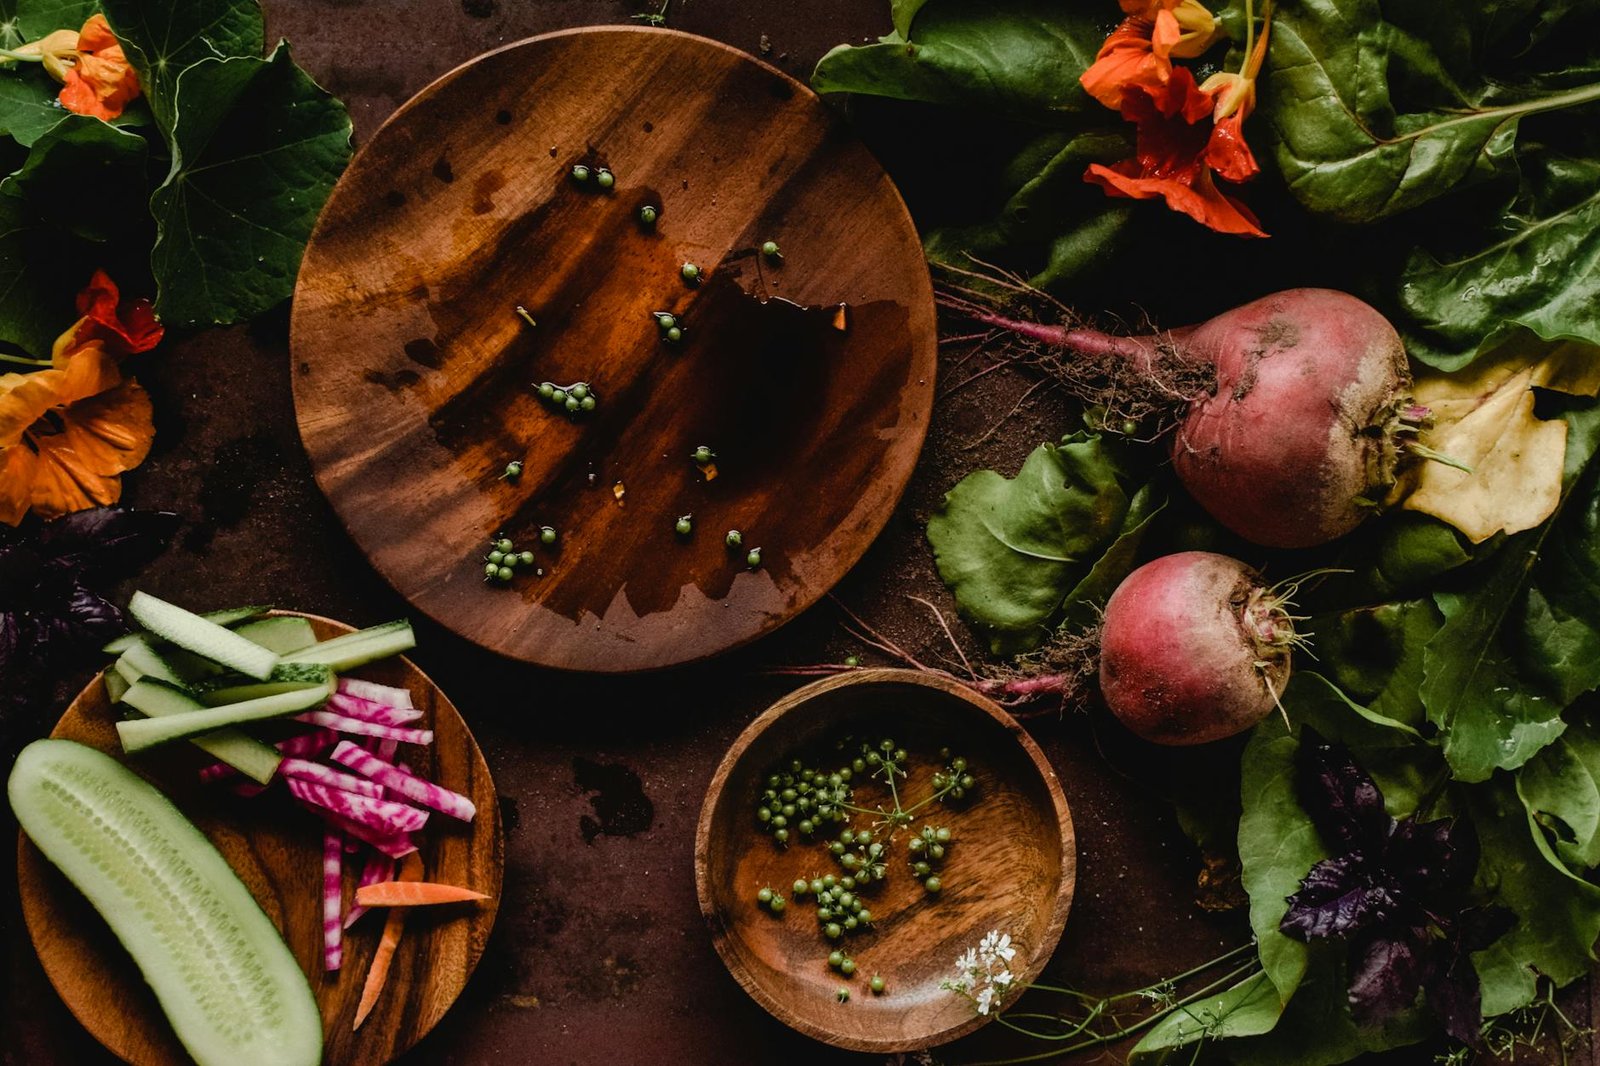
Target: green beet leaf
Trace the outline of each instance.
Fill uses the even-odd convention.
[[[1513,910],[1519,919],[1508,932],[1487,949],[1472,956],[1482,989],[1482,1008],[1485,1018],[1532,1003],[1538,991],[1537,979],[1542,974],[1560,987],[1586,974],[1596,961],[1592,946],[1600,936],[1600,889],[1571,874],[1551,851],[1541,828],[1528,812],[1509,779],[1502,774],[1489,783],[1469,789],[1469,811],[1477,829],[1481,850],[1478,880],[1494,902]]]
[[[1416,729],[1426,716],[1417,690],[1423,679],[1423,650],[1443,622],[1442,616],[1430,599],[1418,599],[1358,608],[1313,618],[1310,623],[1320,669],[1328,674],[1331,682],[1376,713]]]
[[[1600,864],[1600,729],[1585,719],[1573,721],[1565,733],[1516,771],[1517,794],[1535,822],[1546,831],[1552,851],[1563,862],[1580,872]]]
[[[1447,371],[1463,366],[1519,326],[1547,340],[1571,339],[1600,345],[1600,249],[1600,159],[1545,152],[1522,163],[1520,185],[1502,209],[1473,214],[1483,222],[1457,227],[1463,232],[1448,249],[1416,249],[1410,256],[1399,279],[1400,325],[1405,332],[1411,356]]]
[[[280,44],[268,58],[207,59],[185,70],[178,83],[178,102],[172,125],[173,169],[149,201],[159,231],[150,261],[158,284],[157,311],[170,324],[184,326],[223,324],[250,318],[290,296],[303,250],[320,209],[349,158],[351,126],[345,107],[293,63],[287,44]]]
[[[1079,436],[1058,445],[1043,444],[1028,457],[1014,480],[984,469],[966,477],[947,494],[942,510],[929,521],[928,532],[941,578],[952,589],[963,616],[986,635],[995,653],[1014,653],[1033,649],[1049,635],[1076,588],[1088,597],[1104,594],[1131,568],[1133,550],[1155,507],[1150,493],[1130,498],[1125,474],[1097,436]],[[1105,566],[1096,567],[1110,547],[1112,556]]]
[[[107,19],[137,74],[159,127],[169,135],[177,121],[179,80],[189,68],[203,61],[260,57],[265,45],[263,16],[257,0],[184,0],[180,2],[153,3],[148,0],[101,0]],[[211,103],[202,99],[195,101],[203,108]]]
[[[893,9],[897,32],[872,45],[836,47],[821,59],[811,78],[817,92],[848,92],[977,108],[999,108],[1011,118],[1028,114],[1057,119],[1064,113],[1100,109],[1077,82],[1102,44],[1111,18],[1091,5],[1066,5],[1045,0],[898,0]]]
[[[1563,493],[1557,512],[1541,526],[1508,538],[1496,553],[1433,594],[1445,620],[1424,648],[1420,696],[1430,722],[1440,728],[1445,753],[1457,780],[1484,781],[1497,769],[1516,769],[1564,732],[1561,713],[1576,697],[1600,684],[1600,567],[1593,554],[1600,548],[1595,509],[1600,506],[1600,469],[1589,470],[1600,430],[1600,408],[1592,406],[1568,414],[1569,433]]]
[[[1198,1042],[1259,1035],[1271,1031],[1278,1022],[1284,1009],[1271,980],[1263,972],[1255,972],[1220,993],[1205,997],[1169,1013],[1146,1033],[1128,1055],[1129,1066],[1175,1066],[1193,1061],[1192,1045]]]
[[[1518,123],[1530,114],[1578,107],[1600,100],[1600,62],[1540,72],[1525,52],[1508,72],[1470,61],[1496,54],[1479,40],[1462,40],[1464,22],[1440,31],[1438,24],[1457,20],[1403,5],[1381,7],[1376,0],[1301,0],[1283,5],[1275,16],[1267,70],[1260,84],[1261,112],[1272,129],[1277,166],[1297,199],[1310,211],[1349,222],[1370,222],[1406,211],[1469,183],[1516,170]],[[1416,24],[1397,25],[1384,19],[1414,15]]]
[[[1249,922],[1257,938],[1259,956],[1281,1002],[1290,1002],[1307,968],[1307,945],[1284,935],[1278,928],[1288,908],[1287,898],[1298,890],[1301,881],[1314,864],[1329,855],[1308,815],[1301,809],[1295,790],[1294,760],[1298,739],[1286,733],[1281,722],[1270,720],[1256,727],[1242,756],[1241,777],[1242,814],[1237,834],[1243,885],[1250,898]]]

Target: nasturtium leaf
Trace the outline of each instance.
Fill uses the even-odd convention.
[[[69,113],[56,101],[60,87],[40,69],[30,64],[24,70],[0,70],[0,134],[7,134],[22,145],[29,146]]]
[[[293,63],[287,44],[280,44],[269,58],[207,59],[185,70],[179,81],[172,136],[173,170],[149,201],[159,231],[150,261],[158,284],[157,311],[171,326],[202,326],[244,320],[274,306],[290,296],[303,250],[320,209],[349,158],[351,126],[345,107]]]
[[[76,318],[72,297],[86,283],[95,268],[110,265],[102,241],[113,236],[135,234],[142,237],[149,220],[141,204],[146,146],[144,139],[85,116],[69,115],[35,141],[18,170],[0,181],[0,338],[38,356],[47,356],[55,337]]]
[[[1031,453],[1014,480],[985,469],[967,476],[947,494],[943,508],[929,522],[928,535],[942,580],[952,588],[962,615],[984,632],[996,653],[1030,650],[1048,636],[1070,593],[1090,572],[1107,548],[1127,532],[1125,521],[1130,511],[1130,492],[1121,469],[1098,436],[1079,436],[1060,445],[1044,444]],[[1141,529],[1148,512],[1137,517]]]
[[[1516,533],[1538,526],[1558,507],[1568,426],[1565,419],[1536,417],[1534,387],[1588,397],[1600,392],[1600,350],[1587,344],[1542,342],[1523,332],[1493,354],[1454,374],[1419,374],[1414,393],[1417,402],[1431,409],[1434,426],[1424,436],[1428,447],[1470,468],[1469,472],[1435,461],[1419,462],[1404,474],[1396,492],[1404,508],[1429,514],[1457,528],[1475,545],[1499,533]]]
[[[1395,215],[1445,194],[1467,183],[1515,170],[1518,123],[1529,114],[1578,106],[1600,99],[1600,64],[1549,72],[1523,71],[1518,78],[1492,76],[1480,65],[1471,79],[1452,75],[1434,42],[1388,22],[1378,0],[1302,0],[1280,6],[1274,18],[1267,69],[1260,82],[1260,111],[1273,130],[1276,163],[1290,189],[1309,211],[1351,222],[1367,222]]]
[[[1521,161],[1519,187],[1501,210],[1482,210],[1453,223],[1449,245],[1433,244],[1412,251],[1398,282],[1399,325],[1406,337],[1409,354],[1418,360],[1447,371],[1462,367],[1518,326],[1548,340],[1572,340],[1600,346],[1600,157],[1572,156],[1546,150]]]
[[[1582,719],[1572,722],[1565,733],[1516,772],[1517,794],[1536,823],[1550,833],[1552,850],[1564,863],[1581,871],[1600,865],[1600,731],[1589,721]]]
[[[1277,1023],[1284,1009],[1273,984],[1262,971],[1244,978],[1230,988],[1172,1011],[1148,1031],[1127,1056],[1128,1066],[1174,1066],[1192,1061],[1192,1045],[1198,1042],[1253,1036],[1269,1032]],[[1172,1053],[1185,1048],[1191,1049],[1181,1054]]]
[[[169,133],[177,120],[179,79],[192,66],[207,60],[223,60],[241,57],[259,59],[265,46],[264,23],[258,0],[167,0],[158,4],[144,0],[100,0],[106,17],[136,72],[160,129]],[[188,106],[209,107],[212,103],[204,98],[205,85],[195,84],[196,100]]]
[[[1106,35],[1108,18],[1091,5],[1065,5],[1048,0],[927,0],[917,5],[901,0],[895,13],[911,32],[905,40],[898,33],[875,44],[837,47],[822,58],[812,76],[812,87],[820,93],[849,92],[1003,111],[1009,117],[1060,117],[1062,113],[1102,108],[1083,91],[1078,78],[1088,68]]]
[[[1518,920],[1501,938],[1472,957],[1482,988],[1482,1009],[1485,1017],[1500,1014],[1531,1003],[1538,992],[1538,977],[1542,975],[1559,987],[1587,974],[1595,962],[1593,946],[1600,935],[1600,889],[1569,873],[1551,852],[1544,835],[1520,801],[1510,780],[1503,775],[1469,790],[1469,810],[1482,845],[1478,881],[1494,902],[1515,911]]]
[[[41,38],[58,29],[78,31],[91,15],[100,10],[99,0],[4,0],[0,5],[0,47],[13,48],[18,44]]]

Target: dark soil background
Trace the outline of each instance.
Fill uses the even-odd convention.
[[[499,922],[483,962],[461,1001],[405,1063],[710,1064],[882,1062],[829,1049],[786,1030],[739,990],[714,953],[694,899],[692,837],[707,783],[724,750],[746,723],[797,681],[762,673],[774,665],[841,661],[848,653],[883,662],[842,632],[840,609],[825,601],[774,636],[705,666],[634,679],[560,675],[510,664],[423,622],[415,660],[441,684],[472,724],[497,780],[507,829],[508,864]],[[185,521],[173,547],[139,578],[139,586],[182,603],[208,606],[267,601],[366,625],[409,613],[353,546],[315,486],[299,443],[290,396],[285,312],[250,327],[170,339],[139,372],[157,401],[156,451],[127,481],[126,503],[180,511]],[[1214,956],[1248,936],[1242,914],[1208,914],[1194,904],[1197,856],[1162,795],[1176,764],[1171,754],[1137,746],[1093,714],[1041,717],[1031,727],[1063,779],[1080,844],[1076,900],[1050,977],[1097,993],[1131,989]],[[267,0],[270,36],[291,38],[298,61],[350,106],[359,144],[403,101],[451,67],[504,43],[557,28],[627,21],[640,8],[618,0]],[[963,473],[986,465],[1012,474],[1030,449],[1068,429],[1066,407],[1042,391],[1012,411],[1032,379],[1005,370],[953,391],[978,362],[956,369],[949,353],[927,448],[893,522],[834,595],[924,661],[938,662],[950,647],[918,595],[955,617],[923,535],[926,517]],[[883,0],[671,0],[669,25],[729,42],[803,79],[826,48],[888,30]],[[18,912],[8,850],[3,926],[6,956],[0,1047],[6,1064],[98,1063],[110,1060],[64,1010],[39,968]],[[864,105],[872,142],[924,222],[969,195],[961,182],[986,146],[952,149],[931,169],[916,147],[938,118],[909,107],[888,115]],[[1008,1043],[995,1025],[939,1055],[958,1063],[1041,1049]],[[90,674],[86,671],[61,683],[53,706],[41,709],[40,732]],[[1572,996],[1571,1012],[1581,1025],[1593,1014],[1587,987]],[[1433,1053],[1413,1049],[1387,1061],[1428,1063]]]

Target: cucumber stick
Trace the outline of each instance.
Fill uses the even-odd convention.
[[[269,605],[253,605],[201,613],[200,617],[221,626],[231,626],[265,615],[273,608]],[[147,644],[160,643],[162,639],[147,632],[135,631],[116,638],[104,645],[101,650],[108,654],[119,654],[135,644]]]
[[[44,739],[30,744],[18,757],[7,784],[11,806],[22,827],[42,852],[83,892],[131,954],[158,999],[180,1041],[200,1066],[316,1066],[322,1055],[322,1020],[312,990],[280,934],[224,859],[198,829],[153,786],[105,754],[68,740]]]
[[[316,636],[310,623],[306,618],[291,616],[276,616],[246,622],[234,628],[235,633],[281,655],[300,650],[316,643]]]
[[[402,619],[341,636],[283,656],[283,662],[322,664],[337,672],[343,672],[358,666],[410,650],[417,644],[409,621]]]
[[[238,770],[246,776],[262,784],[269,784],[283,757],[276,749],[235,728],[224,728],[190,739],[195,746]],[[120,702],[150,717],[161,717],[203,710],[205,705],[186,692],[156,680],[145,677],[126,690]]]
[[[280,717],[316,707],[325,702],[332,691],[330,686],[309,688],[251,700],[198,710],[189,710],[158,717],[120,721],[116,725],[124,750],[131,753],[160,744],[213,732],[217,729],[265,719]],[[123,699],[127,703],[134,694],[135,685]]]
[[[134,592],[129,604],[129,614],[149,632],[185,649],[221,665],[258,679],[265,679],[280,660],[277,654],[205,618],[143,592]]]
[[[138,643],[126,649],[113,664],[115,669],[130,685],[144,677],[149,677],[174,685],[182,686],[184,682],[179,670],[162,655],[148,644]]]
[[[280,663],[266,680],[258,680],[234,673],[206,679],[191,686],[191,690],[203,705],[218,706],[308,688],[319,688],[331,693],[335,678],[328,666],[317,664]]]

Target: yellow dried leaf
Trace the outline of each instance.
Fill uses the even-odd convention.
[[[1600,348],[1574,343],[1546,343],[1530,339],[1504,346],[1498,353],[1454,374],[1423,374],[1416,380],[1415,400],[1431,410],[1435,426],[1421,438],[1426,447],[1472,468],[1470,473],[1430,460],[1415,464],[1396,488],[1404,508],[1429,514],[1457,528],[1475,544],[1502,532],[1513,533],[1534,527],[1554,512],[1559,500],[1567,427],[1564,421],[1535,418],[1533,386],[1580,396],[1600,394]]]

